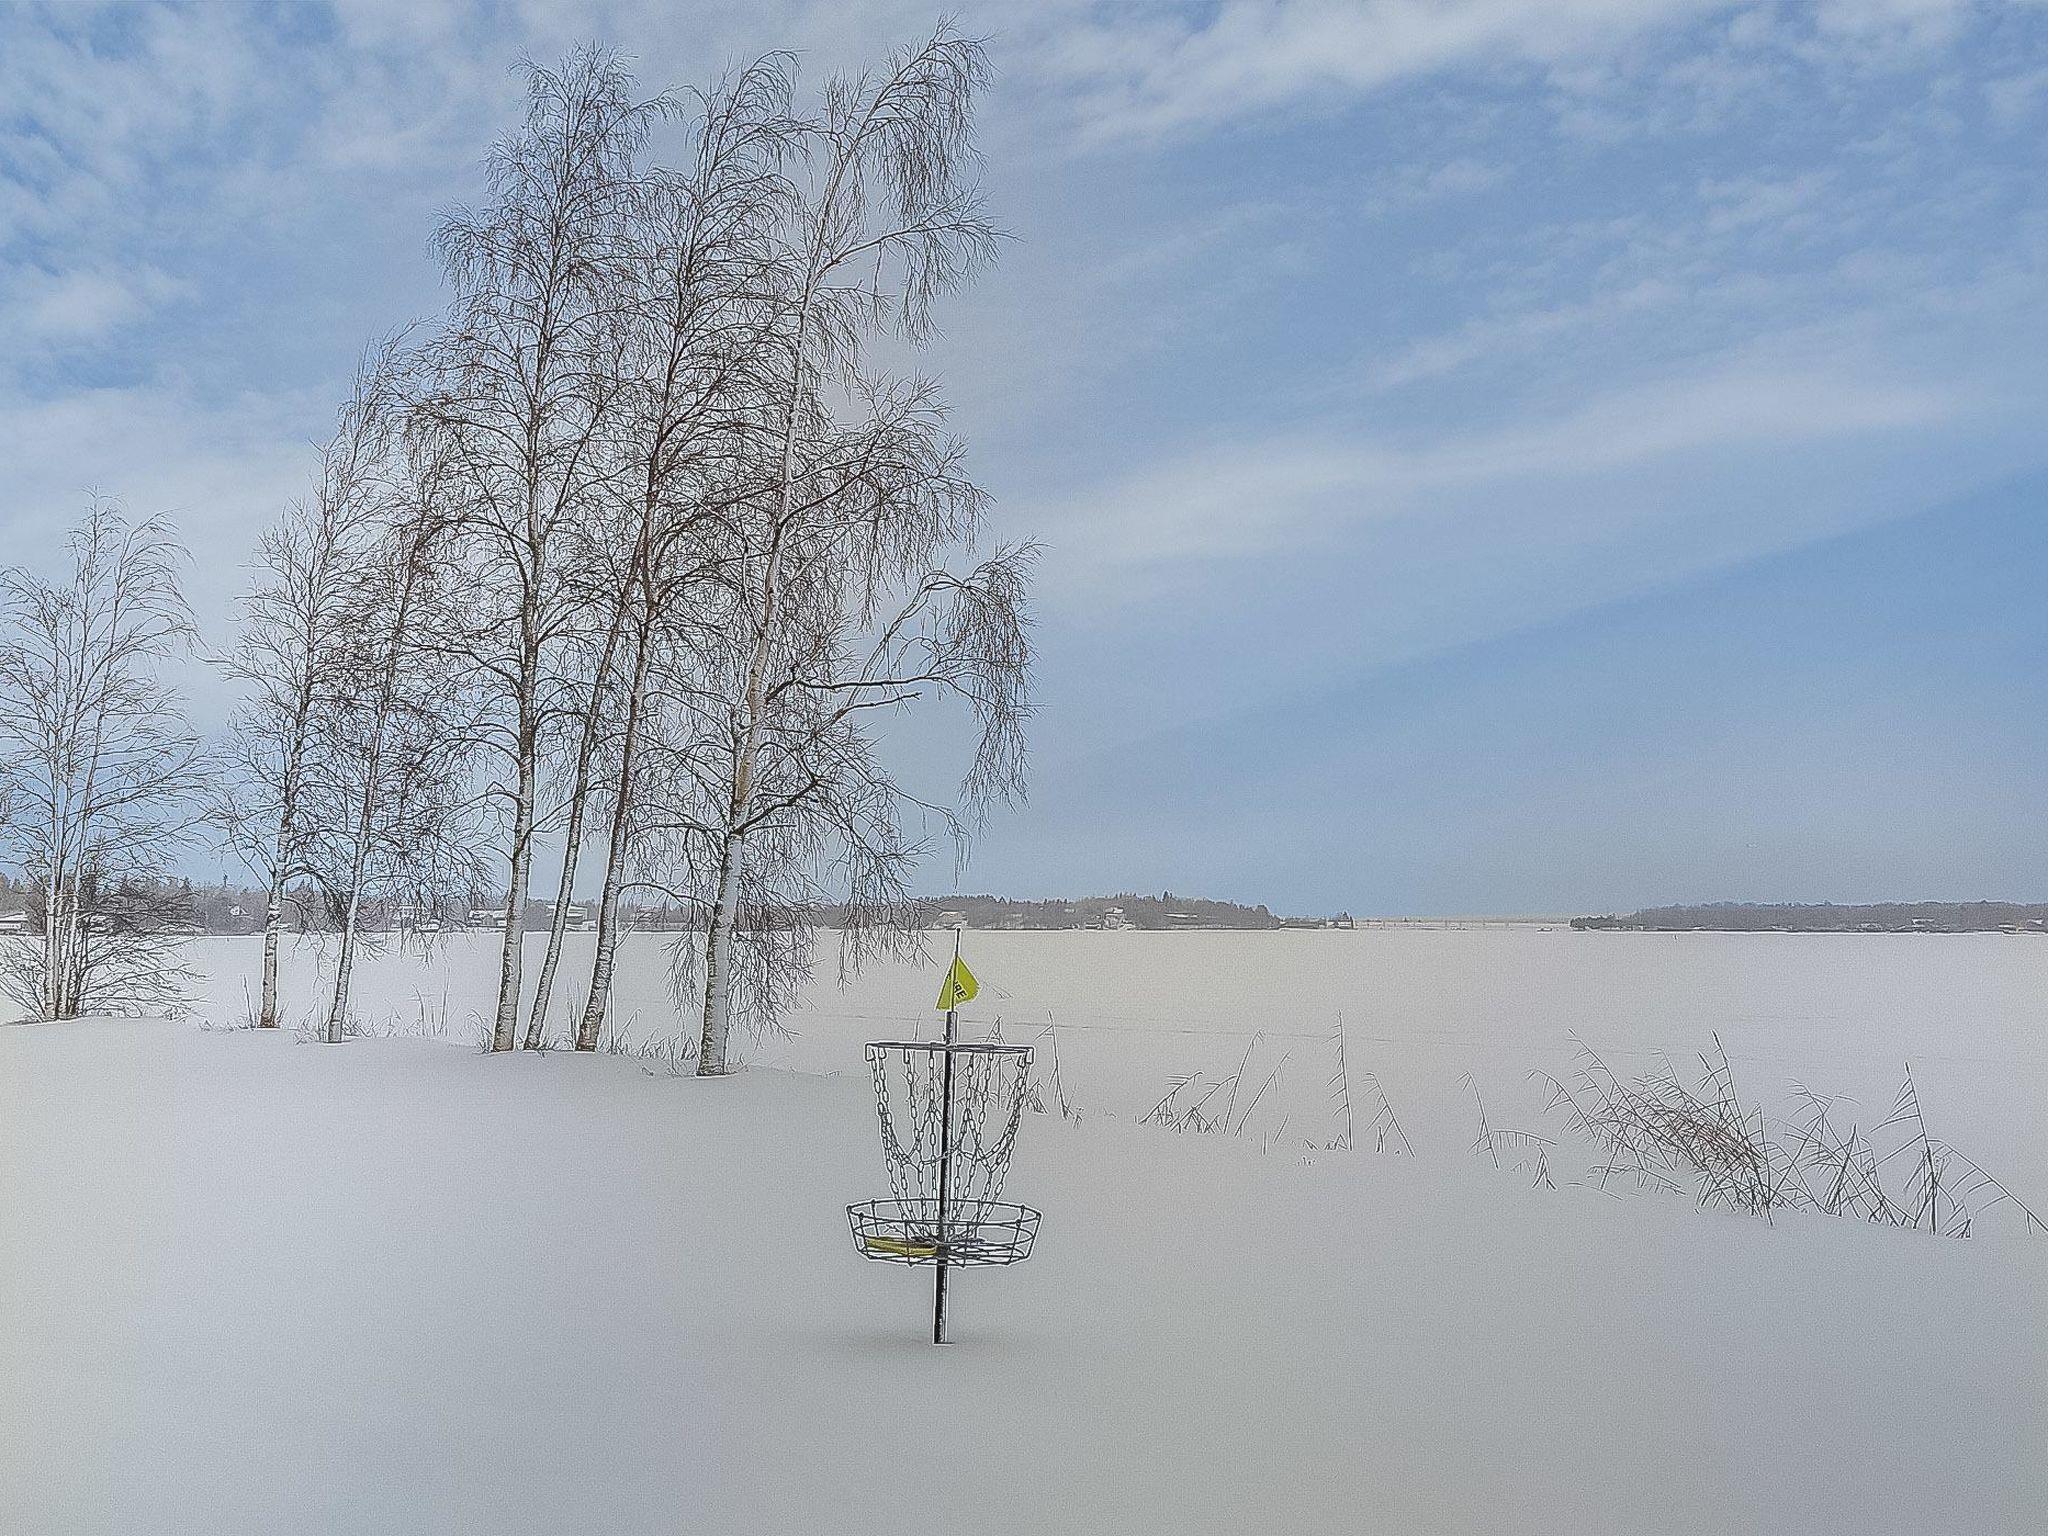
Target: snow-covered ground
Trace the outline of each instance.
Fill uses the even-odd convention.
[[[1662,1200],[1535,1192],[1468,1159],[1261,1152],[1254,1140],[1173,1135],[1105,1117],[1027,1119],[1010,1188],[1047,1212],[1032,1261],[959,1284],[953,1348],[925,1345],[926,1276],[857,1259],[840,1207],[885,1189],[866,1081],[764,1068],[710,1083],[567,1053],[486,1057],[463,1045],[391,1038],[327,1046],[150,1021],[0,1028],[0,1532],[278,1533],[1075,1532],[2039,1532],[2048,1486],[2048,1240],[1990,1236],[1959,1242],[1797,1214],[1772,1225]],[[1437,1040],[1447,1002],[1414,1020],[1415,1038],[1458,1059],[1470,1029]],[[1260,983],[1218,962],[1203,978],[1221,1009]],[[1022,974],[989,945],[983,974]]]

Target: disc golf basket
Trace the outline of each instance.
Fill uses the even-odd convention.
[[[950,1017],[945,1042],[884,1041],[867,1045],[892,1198],[861,1201],[847,1207],[855,1245],[868,1260],[934,1268],[933,1343],[945,1344],[947,1276],[953,1266],[1006,1266],[1029,1256],[1041,1217],[1037,1210],[1000,1199],[1022,1113],[1032,1053],[1028,1047],[998,1042],[955,1042]]]

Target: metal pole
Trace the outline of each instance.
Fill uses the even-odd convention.
[[[945,1036],[946,1049],[943,1053],[938,1192],[937,1246],[933,1321],[933,1344],[945,1344],[946,1302],[948,1270],[947,1255],[947,1214],[950,1174],[950,1125],[953,1097],[953,1047],[956,1030],[956,1009],[949,1008],[946,1015]],[[960,932],[956,927],[955,965],[959,958]]]

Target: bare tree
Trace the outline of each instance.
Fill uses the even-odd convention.
[[[724,575],[732,508],[760,491],[753,441],[766,391],[762,368],[772,307],[762,302],[793,191],[780,166],[796,127],[788,113],[793,80],[786,57],[771,54],[699,97],[693,155],[683,172],[652,171],[640,180],[635,210],[631,297],[620,332],[621,380],[614,441],[625,483],[619,544],[625,559],[615,577],[625,648],[609,762],[607,839],[591,981],[574,1039],[578,1049],[595,1049],[604,1027],[621,928],[621,903],[634,853],[645,741],[662,708],[652,691],[658,675],[686,676],[710,612],[698,595]]]
[[[477,690],[468,678],[448,678],[435,642],[449,585],[461,577],[448,567],[449,515],[442,499],[449,466],[430,455],[441,440],[433,436],[404,454],[379,507],[378,537],[354,559],[329,658],[336,705],[321,717],[324,736],[312,799],[324,809],[320,869],[340,932],[335,982],[321,1037],[335,1043],[346,1036],[363,906],[371,896],[423,907],[480,876],[469,774],[475,740]]]
[[[798,193],[782,260],[772,269],[774,389],[765,411],[772,467],[768,484],[734,522],[735,594],[723,632],[734,640],[707,669],[731,687],[714,803],[698,811],[710,824],[712,880],[702,955],[702,1074],[724,1073],[735,1008],[736,937],[752,934],[764,957],[783,951],[780,937],[812,894],[804,874],[829,856],[841,863],[854,917],[841,960],[905,924],[903,879],[923,848],[902,832],[902,813],[916,807],[963,831],[951,812],[910,798],[882,767],[864,712],[903,704],[925,692],[950,693],[971,703],[983,729],[964,785],[971,809],[1020,790],[1029,648],[1021,604],[1029,550],[1003,551],[959,580],[929,569],[945,549],[971,543],[985,518],[986,497],[965,479],[930,385],[894,386],[862,375],[862,342],[889,325],[914,340],[926,331],[934,299],[993,255],[996,238],[962,172],[971,154],[971,100],[986,76],[981,45],[945,30],[877,75],[831,82],[819,117],[796,139]],[[756,966],[747,1006],[772,1019],[778,994]],[[863,415],[851,431],[835,423],[833,405],[844,399]]]
[[[52,584],[17,568],[0,572],[0,804],[7,816],[0,830],[41,895],[40,934],[8,938],[0,952],[0,988],[40,1018],[65,1019],[88,1013],[142,1013],[174,1009],[183,975],[172,954],[184,913],[165,872],[193,822],[202,775],[199,751],[159,670],[187,650],[193,636],[176,570],[184,554],[168,524],[157,517],[131,525],[114,502],[95,496],[69,541],[70,572]]]
[[[631,100],[629,78],[614,56],[585,49],[559,73],[531,68],[527,121],[490,156],[491,203],[447,220],[438,242],[456,296],[450,323],[431,345],[435,380],[416,405],[418,421],[440,433],[462,515],[459,528],[471,566],[462,650],[496,699],[488,737],[506,773],[495,789],[507,826],[505,927],[492,1048],[515,1046],[529,883],[543,755],[566,704],[552,689],[558,650],[583,619],[583,590],[571,578],[572,532],[605,468],[596,452],[609,401],[606,351],[616,308],[624,195],[652,110]]]
[[[277,1028],[279,940],[294,881],[301,886],[325,873],[314,863],[315,829],[307,814],[308,756],[321,738],[321,712],[337,706],[338,654],[351,587],[377,507],[376,467],[386,429],[388,348],[362,368],[335,435],[322,449],[313,498],[290,506],[279,526],[264,535],[258,557],[265,579],[246,600],[243,628],[224,670],[250,691],[231,721],[228,769],[210,814],[228,846],[267,886],[258,1027]]]

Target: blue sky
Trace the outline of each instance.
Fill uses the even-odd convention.
[[[1475,0],[964,6],[963,25],[990,34],[999,77],[984,114],[985,188],[1015,240],[996,272],[948,305],[934,357],[1006,532],[1044,539],[1042,702],[1033,804],[991,826],[962,883],[1021,895],[1172,886],[1307,910],[1595,910],[1661,899],[2048,896],[2040,505],[2048,487],[2048,7],[2011,0]],[[218,637],[259,526],[297,489],[359,347],[439,303],[426,241],[438,210],[473,193],[481,150],[518,108],[512,63],[597,36],[635,55],[649,87],[693,82],[765,47],[796,46],[816,72],[863,60],[930,27],[932,10],[905,4],[377,4],[0,9],[0,558],[41,563],[88,485],[177,517],[195,548],[194,598]]]

